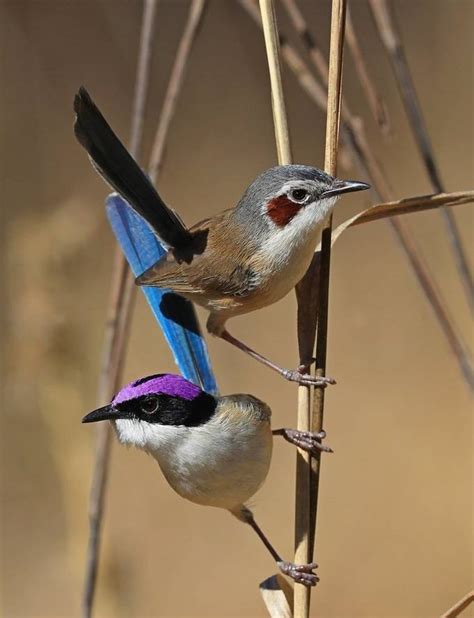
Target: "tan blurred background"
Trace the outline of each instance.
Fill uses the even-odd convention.
[[[0,3],[2,160],[2,212],[6,230],[3,284],[5,288],[2,447],[2,604],[4,617],[79,616],[88,527],[87,504],[94,453],[94,427],[80,425],[81,415],[94,408],[114,244],[102,207],[106,189],[72,136],[72,96],[84,83],[123,139],[128,135],[142,4],[134,0],[11,0]],[[315,617],[425,617],[438,615],[472,588],[472,412],[466,385],[431,312],[385,221],[349,231],[333,254],[328,372],[339,380],[327,394],[326,430],[336,454],[324,457],[317,545],[321,582],[312,597]],[[143,454],[114,445],[96,612],[97,617],[206,616],[265,616],[257,585],[276,569],[252,532],[224,512],[187,504],[169,489],[155,464]],[[159,183],[162,194],[189,223],[233,205],[256,173],[276,163],[265,55],[261,34],[234,1],[211,0],[194,52],[170,136],[167,160]],[[446,186],[451,190],[472,188],[473,136],[472,28],[474,3],[470,0],[397,0],[396,7],[411,65]],[[391,72],[364,1],[352,1],[353,15],[373,74],[388,103],[394,129],[392,140],[382,141],[372,120],[347,53],[343,88],[353,107],[366,119],[371,140],[398,197],[430,192],[409,132]],[[296,388],[220,341],[208,342],[222,392],[250,391],[273,406],[275,426],[295,424]],[[277,442],[269,479],[254,501],[256,516],[285,557],[292,557],[295,453],[287,443]],[[411,216],[407,221],[431,265],[457,323],[467,339],[471,334],[470,318],[438,213]],[[234,332],[285,366],[296,363],[295,300],[291,294],[278,305],[232,322]],[[148,152],[173,56],[187,12],[187,1],[159,1],[144,153]],[[284,78],[296,162],[322,165],[325,121],[285,69]],[[138,297],[124,381],[175,367],[142,297]],[[325,50],[328,42],[329,1],[300,3]],[[336,216],[338,221],[370,204],[370,195],[360,194],[341,201]],[[466,247],[472,243],[472,206],[461,206],[455,212]],[[281,29],[291,32],[280,9]]]

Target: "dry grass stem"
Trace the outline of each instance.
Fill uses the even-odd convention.
[[[137,66],[134,100],[131,122],[129,146],[130,152],[135,159],[140,160],[142,143],[146,101],[148,92],[150,67],[154,40],[153,39],[157,1],[155,0],[145,0],[141,28],[139,56]]]
[[[279,0],[283,5],[294,28],[308,52],[309,57],[316,68],[325,86],[327,87],[328,79],[328,68],[326,60],[321,50],[313,33],[310,29],[296,1],[297,0]],[[326,108],[326,92],[323,90],[322,106]]]
[[[446,612],[442,614],[440,618],[455,618],[461,614],[470,604],[474,602],[474,590],[472,590],[454,605]]]
[[[343,54],[346,10],[346,0],[332,0],[331,29],[329,59],[328,99],[325,154],[325,171],[332,175],[337,175],[337,160],[341,103]],[[329,285],[331,249],[332,215],[322,234],[319,285],[319,296],[317,320],[316,361],[316,376],[324,376],[326,371],[328,319]],[[321,456],[311,457],[310,494],[310,522],[309,545],[309,561],[314,552],[319,487]],[[325,389],[316,387],[313,393],[313,410],[310,430],[318,432],[322,430],[323,425]]]
[[[422,290],[434,313],[439,325],[447,340],[468,385],[472,385],[472,371],[468,371],[469,363],[466,344],[459,335],[454,342],[451,336],[456,330],[454,323],[446,310],[446,302],[434,283],[434,278],[428,265],[422,258],[411,233],[395,218],[389,218],[388,223],[394,232],[400,247],[404,252]],[[380,202],[389,202],[395,199],[383,169],[374,155],[367,141],[362,120],[358,117],[351,114],[346,105],[342,107],[341,140],[348,148],[355,164],[370,180],[375,198]],[[300,85],[314,103],[322,110],[326,111],[326,96],[325,91],[308,68],[297,52],[287,41],[286,37],[281,38],[281,55],[293,73]],[[261,27],[261,22],[253,7],[253,0],[239,0],[241,5],[257,25]],[[315,324],[306,326],[306,334],[308,338],[315,329],[317,305],[314,305],[303,311]],[[316,266],[314,264],[305,276],[312,279]],[[302,281],[299,286],[304,288],[311,286],[309,282]],[[317,295],[313,295],[313,301],[316,301]]]
[[[283,165],[292,163],[292,157],[286,110],[282,84],[280,60],[279,55],[279,39],[273,0],[260,0],[260,10],[269,69],[272,105],[276,144],[279,164]]]
[[[364,93],[374,118],[381,131],[386,135],[390,132],[390,121],[386,105],[381,95],[372,80],[353,25],[350,11],[348,7],[346,18],[346,38],[353,62]]]
[[[243,0],[243,4],[253,17],[263,26],[263,30],[270,78],[272,107],[278,160],[280,165],[292,163],[290,139],[288,128],[287,117],[282,84],[279,54],[279,38],[273,0],[259,0],[260,6],[260,14],[255,15],[255,5],[252,1],[248,2]],[[262,596],[270,616],[278,615],[279,608],[274,604],[283,603],[282,592],[276,577],[273,581],[273,589],[270,595],[267,589]],[[295,534],[298,535],[298,518],[295,524]],[[297,466],[297,486],[300,481],[299,476],[299,469]]]
[[[132,311],[132,303],[135,291],[134,281],[121,250],[117,247],[113,270],[113,281],[104,344],[102,368],[99,383],[99,406],[109,402],[120,385]],[[90,534],[87,559],[85,588],[83,602],[83,617],[89,618],[92,613],[100,547],[100,536],[104,505],[111,440],[111,427],[108,423],[99,426],[90,504]],[[141,146],[144,112],[149,80],[149,72],[156,7],[156,0],[146,0],[144,7],[133,111],[132,116],[133,131],[130,140],[130,152],[136,158]],[[157,130],[160,134],[161,149],[159,154],[155,153],[156,175],[160,167],[160,158],[163,154],[167,135],[193,42],[197,32],[200,19],[206,0],[192,0],[187,22],[178,50],[180,55],[176,57],[165,97],[167,118],[164,122],[160,116]]]
[[[300,84],[317,106],[325,113],[327,104],[327,98],[325,85],[321,85],[308,69],[296,50],[287,42],[287,38],[279,34],[280,46],[280,52],[282,57],[293,73]],[[258,27],[262,29],[262,21],[256,4],[256,0],[237,0]]]
[[[292,618],[293,592],[291,587],[284,577],[279,574],[270,577],[263,581],[259,587],[262,599],[271,618]]]
[[[98,389],[98,406],[108,403],[117,389],[125,356],[125,348],[128,336],[134,293],[133,279],[125,259],[117,246],[115,253],[112,280],[112,286],[102,354],[102,363]],[[109,423],[103,423],[98,429],[93,477],[89,505],[90,532],[87,551],[85,580],[82,603],[82,616],[89,618],[92,614],[96,586],[106,484],[107,484],[112,429]],[[138,156],[142,140],[144,111],[148,91],[151,54],[157,0],[146,0],[144,5],[140,38],[140,43],[131,126],[130,148],[133,155]]]
[[[412,77],[397,24],[390,10],[387,0],[370,0],[370,5],[380,37],[386,49],[394,73],[396,78],[399,90],[412,131],[434,192],[442,194],[445,190],[435,157],[428,131]],[[451,211],[443,209],[440,212],[443,218],[453,253],[458,273],[463,285],[469,305],[474,310],[474,283],[455,218]]]
[[[178,48],[171,74],[167,91],[163,102],[158,125],[150,157],[149,170],[150,177],[154,182],[159,174],[164,161],[166,139],[171,122],[176,108],[177,100],[185,74],[187,62],[193,42],[197,34],[203,15],[207,0],[194,0],[191,5],[188,19],[181,39]]]
[[[373,115],[376,121],[384,133],[388,133],[390,126],[388,114],[385,103],[376,88],[371,78],[351,22],[349,18],[349,11],[347,11],[346,22],[346,36],[353,59],[366,97]],[[328,78],[328,64],[314,34],[295,0],[280,0],[287,12],[289,18],[302,43],[306,47],[308,54],[324,85],[327,86]],[[322,107],[326,107],[326,95],[323,91]],[[347,102],[343,99],[342,106],[348,108]],[[348,115],[352,116],[351,112],[347,109]],[[292,48],[290,47],[290,57]]]

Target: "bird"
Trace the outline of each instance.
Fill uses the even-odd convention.
[[[196,504],[226,509],[240,521],[251,526],[264,544],[282,573],[307,586],[313,586],[320,580],[314,570],[318,566],[314,563],[299,565],[283,560],[256,522],[253,514],[246,504],[262,485],[268,473],[272,452],[273,435],[279,436],[314,455],[317,451],[332,452],[331,448],[321,442],[326,436],[325,432],[313,433],[283,428],[271,431],[271,409],[267,404],[250,394],[236,394],[224,396],[213,395],[179,375],[158,373],[137,380],[123,387],[109,404],[92,411],[82,419],[83,423],[112,421],[119,441],[123,444],[137,447],[150,455],[157,461],[168,484],[182,497]]]
[[[148,223],[168,252],[136,278],[137,285],[166,288],[209,310],[207,331],[237,347],[287,379],[301,384],[323,386],[336,382],[331,378],[313,376],[306,370],[311,361],[294,370],[282,368],[232,335],[225,326],[228,319],[269,306],[286,296],[302,278],[310,264],[326,221],[339,197],[345,193],[369,189],[369,185],[363,182],[338,179],[317,168],[304,165],[284,165],[272,167],[259,175],[249,186],[236,206],[204,220],[188,229],[174,210],[167,206],[153,185],[113,131],[85,88],[81,87],[74,99],[75,122],[74,129],[76,138],[85,149],[97,171],[130,205]]]

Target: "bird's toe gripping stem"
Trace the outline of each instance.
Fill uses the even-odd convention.
[[[323,452],[332,453],[333,449],[321,442],[326,436],[326,432],[323,430],[319,432],[310,432],[287,428],[284,428],[273,431],[274,435],[281,435],[286,440],[292,444],[314,455],[318,454],[318,452]]]
[[[282,573],[292,578],[296,582],[308,586],[315,586],[319,581],[319,576],[312,571],[319,566],[315,563],[312,563],[300,565],[285,561],[279,561],[277,564]]]
[[[295,370],[283,369],[282,374],[285,379],[307,386],[326,387],[326,386],[336,384],[336,380],[334,378],[313,376],[309,374],[300,372],[299,370]]]

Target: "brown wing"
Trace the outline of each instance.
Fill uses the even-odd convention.
[[[195,251],[191,260],[178,262],[170,251],[160,260],[136,279],[137,285],[146,285],[170,289],[178,293],[203,295],[209,298],[218,298],[229,295],[242,297],[248,295],[257,287],[259,280],[258,274],[248,264],[255,250],[253,245],[235,247],[237,235],[233,224],[229,216],[228,210],[215,217],[201,222],[191,228],[195,242]]]

